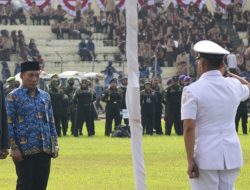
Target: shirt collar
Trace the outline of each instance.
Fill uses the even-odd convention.
[[[200,78],[204,78],[212,76],[215,77],[221,77],[222,75],[222,73],[218,70],[210,70],[212,71],[208,71],[202,74]]]
[[[29,94],[30,89],[29,89],[25,87],[21,86],[20,88],[27,94]],[[36,93],[37,95],[41,92],[40,91],[37,87],[36,89]]]

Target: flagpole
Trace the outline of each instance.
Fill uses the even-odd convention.
[[[141,113],[140,100],[139,77],[138,50],[138,23],[137,0],[126,0],[125,6],[126,8],[126,47],[127,63],[128,79],[128,83],[126,97],[126,103],[128,111],[129,118],[129,122],[131,134],[131,142],[133,163],[135,184],[135,190],[146,190],[146,178],[144,162],[142,143],[142,136]]]

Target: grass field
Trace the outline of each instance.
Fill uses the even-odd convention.
[[[60,149],[60,157],[52,161],[50,177],[47,190],[130,190],[134,189],[134,183],[131,154],[130,139],[126,138],[125,139],[104,137],[104,122],[99,120],[96,124],[96,137],[87,138],[85,131],[84,137],[75,138],[71,136],[64,137],[59,139]],[[163,136],[145,136],[143,139],[144,156],[146,168],[146,180],[148,190],[189,190],[188,178],[186,174],[186,157],[184,149],[183,137],[179,137],[173,134],[171,137]],[[236,186],[237,190],[250,190],[250,144],[249,135],[244,135],[240,132],[239,136],[243,148],[245,164],[241,171],[240,175],[237,179]],[[15,190],[16,177],[13,163],[9,157],[8,159],[0,162],[0,190]]]

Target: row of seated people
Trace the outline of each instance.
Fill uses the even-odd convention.
[[[98,16],[95,15],[93,10],[88,10],[90,11],[85,11],[82,15],[80,11],[77,12],[75,17],[72,19],[67,19],[56,21],[52,24],[51,25],[51,31],[57,35],[57,39],[63,39],[64,37],[64,33],[67,33],[69,39],[81,39],[81,34],[85,34],[89,36],[90,36],[94,33],[92,32],[102,33],[106,33],[108,37],[106,38],[112,40],[113,38],[113,32],[114,24],[111,18],[112,18],[111,13],[108,17],[108,19],[106,19],[106,15],[104,11],[100,11],[100,15]]]
[[[86,34],[88,36],[92,36],[92,32],[90,31],[90,27],[84,22],[72,22],[67,19],[63,20],[65,21],[59,22],[61,21],[56,21],[52,24],[51,25],[51,29],[52,33],[56,34],[56,38],[59,39],[64,39],[65,37],[65,33],[68,37],[68,39],[81,39],[82,34]]]
[[[9,24],[14,25],[18,24],[17,19],[19,20],[19,24],[23,24],[26,25],[27,23],[27,17],[29,17],[32,22],[33,25],[42,25],[40,24],[46,25],[50,25],[50,20],[53,19],[57,21],[62,21],[64,20],[67,13],[66,12],[62,7],[61,5],[58,5],[57,9],[53,8],[50,3],[49,3],[47,8],[44,10],[36,5],[36,4],[35,0],[32,4],[31,9],[30,7],[29,11],[24,11],[24,10],[21,4],[17,6],[9,2],[5,4],[0,4],[0,24],[5,24],[5,25]]]
[[[41,55],[38,49],[34,39],[30,39],[30,41],[27,45],[23,32],[19,29],[18,31],[14,30],[10,32],[9,31],[4,29],[5,30],[1,30],[0,43],[0,60],[3,61],[11,61],[11,54],[16,54],[21,62],[29,60],[35,60],[39,61],[43,69],[43,60]]]
[[[22,6],[20,6],[18,7],[11,3],[11,1],[10,1],[5,4],[0,4],[0,24],[3,24],[8,25],[8,24],[12,25],[16,25],[18,24],[17,20],[19,20],[19,24],[26,24],[26,16]]]
[[[33,1],[31,7],[28,12],[23,10],[21,3],[19,6],[14,5],[11,3],[4,4],[0,4],[0,24],[5,24],[5,25],[9,24],[13,25],[18,23],[16,19],[18,19],[20,24],[27,24],[27,16],[31,20],[33,25],[51,25],[52,32],[56,34],[58,39],[62,39],[64,35],[62,34],[67,33],[70,39],[79,39],[81,35],[79,34],[84,33],[90,36],[92,35],[91,28],[96,32],[106,32],[112,27],[106,18],[105,12],[101,11],[99,16],[95,15],[90,2],[87,10],[86,9],[82,15],[80,8],[77,8],[76,15],[74,18],[70,17],[67,13],[62,7],[61,5],[58,5],[56,10],[53,8],[49,2],[48,6],[44,9],[38,7],[35,1]],[[50,21],[53,20],[53,22]]]

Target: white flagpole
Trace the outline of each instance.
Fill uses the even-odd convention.
[[[126,8],[126,25],[127,30],[126,43],[126,50],[127,58],[128,66],[127,64],[128,76],[128,83],[126,97],[126,102],[128,111],[130,128],[131,132],[131,141],[133,161],[134,170],[135,186],[135,190],[146,190],[146,177],[145,172],[143,152],[142,143],[142,135],[141,114],[140,99],[139,80],[139,76],[138,53],[138,23],[137,0],[126,0],[125,6]]]

